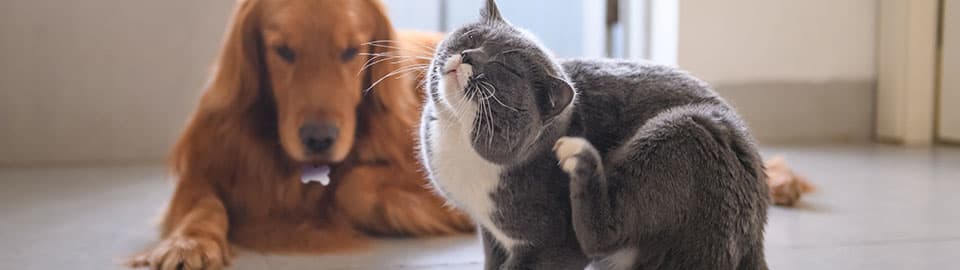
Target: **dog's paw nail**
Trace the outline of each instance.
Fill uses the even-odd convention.
[[[150,250],[146,251],[142,254],[136,256],[126,264],[131,267],[149,267],[159,269],[206,269],[217,270],[221,269],[228,263],[228,259],[224,254],[224,248],[220,246],[219,242],[214,240],[209,239],[182,237],[174,237],[162,241]]]

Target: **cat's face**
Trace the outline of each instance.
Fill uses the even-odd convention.
[[[473,148],[486,159],[496,163],[507,164],[525,156],[525,152],[538,138],[542,130],[573,101],[574,89],[565,80],[559,66],[542,46],[529,33],[513,27],[503,20],[493,1],[487,1],[487,6],[482,12],[482,21],[455,30],[439,45],[428,75],[431,96],[437,107],[452,114],[464,129],[468,129]]]

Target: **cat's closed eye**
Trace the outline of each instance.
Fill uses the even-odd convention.
[[[477,43],[481,42],[482,40],[481,36],[476,34],[468,34],[467,37],[468,40],[472,42]]]
[[[477,33],[473,33],[472,31],[463,35],[464,46],[468,48],[475,48],[480,47],[480,46],[483,42],[483,36]]]

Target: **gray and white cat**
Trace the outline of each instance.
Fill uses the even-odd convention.
[[[481,21],[453,31],[438,47],[428,73],[428,96],[420,129],[421,156],[436,189],[455,206],[465,211],[479,223],[486,257],[486,269],[582,269],[590,263],[599,268],[622,269],[767,269],[762,246],[768,198],[760,157],[743,123],[730,106],[703,82],[673,68],[651,64],[610,60],[576,60],[556,61],[534,36],[505,22],[493,0],[488,0],[481,14]]]

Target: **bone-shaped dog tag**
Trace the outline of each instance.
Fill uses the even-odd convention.
[[[321,166],[305,165],[302,169],[301,181],[305,184],[312,182],[318,182],[325,186],[330,183],[330,179],[329,175],[330,171],[330,166]]]

